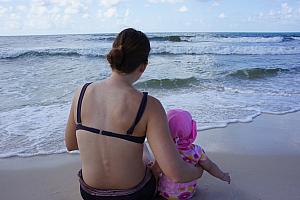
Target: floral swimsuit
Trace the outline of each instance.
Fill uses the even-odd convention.
[[[166,176],[164,174],[160,177],[158,189],[160,195],[169,200],[175,200],[179,199],[180,200],[190,199],[194,194],[196,192],[197,180],[185,183],[176,183],[174,182]],[[187,147],[178,149],[180,154],[184,161],[191,163],[196,166],[199,163],[205,162],[208,158],[205,153],[203,149],[199,146],[194,144],[192,144]]]

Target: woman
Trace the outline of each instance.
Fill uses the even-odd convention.
[[[84,200],[93,199],[153,199],[156,192],[156,181],[154,176],[143,161],[143,144],[146,137],[156,160],[164,174],[177,182],[186,182],[201,177],[203,170],[186,163],[180,157],[170,136],[165,112],[159,100],[135,89],[132,84],[141,77],[147,66],[150,49],[150,42],[144,33],[128,28],[119,33],[113,44],[113,48],[106,57],[112,69],[111,76],[102,81],[86,84],[75,92],[65,133],[65,140],[68,151],[79,149],[82,163],[82,169],[79,173],[81,194]]]

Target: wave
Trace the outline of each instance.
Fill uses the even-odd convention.
[[[47,49],[27,50],[22,50],[14,51],[10,52],[0,53],[0,59],[15,59],[25,57],[30,57],[34,56],[38,57],[47,56],[79,56],[98,57],[103,57],[106,55],[106,51],[104,52],[103,53],[103,49],[96,50],[98,49],[75,49],[61,48],[57,48],[55,49]]]
[[[106,36],[108,37],[102,36],[93,36],[93,37],[85,39],[87,41],[114,41],[116,37],[114,36]]]
[[[220,46],[221,45],[198,45],[192,44],[194,45],[188,45],[176,46],[176,47],[168,45],[153,45],[151,52],[153,54],[173,54],[178,55],[176,54],[183,55],[185,54],[190,55],[203,55],[207,54],[212,55],[285,55],[300,54],[300,47],[296,46],[257,46],[253,45],[249,46],[224,45]]]
[[[287,42],[296,40],[300,39],[296,37],[285,37],[281,36],[269,37],[230,37],[198,36],[184,36],[174,35],[171,35],[167,36],[150,36],[148,40],[161,42],[165,41],[174,42],[211,42],[232,43],[274,43]],[[88,38],[84,39],[84,40],[89,41],[112,41],[117,37],[113,36],[95,36]]]
[[[290,38],[292,38],[292,39],[296,40],[300,40],[300,37],[294,36]]]
[[[194,43],[191,45],[180,45],[174,46],[163,44],[155,44],[152,46],[151,53],[153,55],[285,55],[300,54],[300,46],[254,46],[256,45],[248,46],[222,45],[198,45]],[[54,56],[76,56],[99,57],[105,57],[109,50],[109,47],[100,47],[98,48],[64,48],[42,49],[13,50],[3,51],[3,49],[0,53],[0,59],[14,59],[24,57],[31,57]]]
[[[171,79],[151,79],[143,82],[139,82],[134,85],[138,87],[141,88],[142,88],[167,89],[171,89],[180,88],[189,87],[198,83],[198,82],[197,78],[193,77],[188,77],[190,78],[181,79],[177,78]]]
[[[284,41],[284,37],[279,36],[277,37],[209,37],[205,36],[203,37],[194,37],[187,39],[187,41],[194,42],[214,42],[231,43],[276,43]]]
[[[150,35],[149,39],[152,41],[165,41],[176,42],[189,41],[186,39],[184,39],[185,37],[173,35],[169,35],[171,36],[153,36],[151,37]],[[186,37],[188,37],[187,35]]]
[[[288,42],[296,40],[299,40],[299,37],[280,36],[268,37],[257,37],[251,36],[253,37],[247,36],[248,37],[243,36],[237,37],[217,36],[204,35],[192,36],[185,36],[172,35],[168,36],[153,36],[148,38],[152,41],[160,41],[181,42],[210,42],[231,43],[273,43]]]
[[[278,73],[282,72],[286,72],[290,71],[289,69],[277,68],[252,68],[250,69],[243,69],[235,71],[229,74],[229,76],[230,76],[243,79],[259,79],[268,77],[272,77],[278,75]]]

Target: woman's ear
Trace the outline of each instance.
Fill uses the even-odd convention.
[[[141,64],[139,68],[139,72],[142,73],[144,72],[146,68],[148,63],[143,63],[145,64]]]

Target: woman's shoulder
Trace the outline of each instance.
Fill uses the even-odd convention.
[[[151,95],[148,95],[147,106],[149,108],[149,112],[152,113],[153,113],[157,114],[162,112],[165,113],[165,111],[161,102],[155,97]]]
[[[153,96],[149,94],[148,95],[148,100],[149,104],[153,105],[154,106],[159,107],[163,105],[161,103],[160,100]]]
[[[89,82],[83,83],[77,86],[77,87],[74,92],[74,96],[79,96],[83,89],[84,91],[85,89],[85,93],[89,93],[90,92],[96,88],[101,87],[104,83],[104,81],[97,81],[93,82]]]

